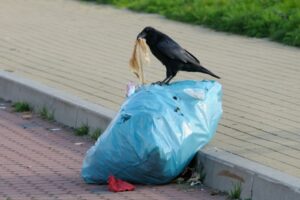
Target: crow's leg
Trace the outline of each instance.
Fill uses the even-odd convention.
[[[166,79],[164,83],[168,85],[171,80],[175,77],[175,75],[171,75],[171,76],[167,78],[167,81]]]
[[[171,76],[167,76],[164,80],[160,81],[161,84],[164,84],[170,77]]]
[[[166,77],[162,82],[162,84],[168,84],[169,82],[174,76],[171,70],[168,70],[168,67],[166,73]]]
[[[166,77],[164,80],[160,81],[159,81],[152,83],[153,85],[156,84],[161,85],[165,84],[165,81],[170,77]]]
[[[178,71],[170,71],[168,75],[168,77],[164,82],[165,84],[169,84],[170,81],[176,76],[177,72]]]
[[[167,80],[168,82],[168,79],[172,78],[172,73],[171,72],[167,70],[166,73],[166,78],[164,80],[155,82],[151,84],[157,84],[162,85],[166,83]]]
[[[165,81],[169,78],[167,76],[164,80],[160,81],[155,82],[151,83],[154,85],[155,84],[161,85],[165,83],[163,82]]]

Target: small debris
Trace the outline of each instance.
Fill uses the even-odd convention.
[[[24,115],[23,113],[22,118],[27,120],[32,118],[32,114],[28,113],[25,114]]]
[[[109,176],[108,181],[108,189],[113,192],[118,192],[131,191],[135,190],[135,186],[127,182],[120,179],[118,179],[113,176]]]
[[[81,146],[85,143],[79,142],[75,143],[74,144],[78,146]]]
[[[220,191],[218,190],[213,190],[210,192],[211,196],[219,195],[220,193]]]
[[[55,132],[57,131],[60,131],[62,129],[60,128],[50,128],[47,130]]]
[[[190,184],[190,186],[193,186],[201,184],[201,181],[192,181]]]
[[[8,107],[5,106],[0,106],[0,109],[4,110]]]

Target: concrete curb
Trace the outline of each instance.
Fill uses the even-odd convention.
[[[51,112],[53,112],[55,120],[61,123],[71,127],[78,127],[84,124],[88,124],[92,131],[98,128],[104,130],[116,113],[99,105],[94,104],[83,100],[75,96],[67,94],[58,90],[43,85],[31,80],[26,79],[9,72],[4,71],[0,71],[0,97],[6,100],[17,101],[25,101],[31,104],[35,111],[39,111],[43,107],[47,108]]]
[[[290,176],[286,174],[235,155],[230,153],[213,148],[214,149],[205,148],[198,153],[198,164],[203,166],[206,175],[205,182],[208,186],[224,191],[231,191],[235,183],[241,183],[242,189],[242,198],[249,198],[253,200],[296,200],[300,199],[300,179]],[[21,77],[9,72],[4,71],[0,71],[0,97],[6,100],[17,101],[25,101],[31,104],[36,111],[45,106],[49,111],[53,111],[55,120],[68,126],[74,127],[78,127],[87,122],[92,130],[98,128],[105,129],[113,118],[116,113],[103,107],[83,100],[75,96],[66,94],[58,90],[42,85],[38,83]]]
[[[228,191],[232,190],[235,184],[241,183],[242,191],[241,197],[244,199],[259,200],[300,200],[300,179],[291,176],[281,172],[241,157],[215,148],[205,148],[198,153],[198,165],[204,166],[204,171],[206,174],[205,184],[211,187],[224,191]]]

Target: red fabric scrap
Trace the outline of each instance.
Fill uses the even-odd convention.
[[[108,186],[109,190],[115,192],[132,191],[135,189],[135,186],[131,184],[120,179],[116,179],[114,176],[109,176],[108,181]]]

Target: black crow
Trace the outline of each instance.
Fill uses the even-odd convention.
[[[178,71],[199,72],[205,73],[210,75],[216,78],[221,78],[214,74],[202,66],[197,58],[189,52],[183,48],[167,35],[157,30],[152,27],[145,27],[142,32],[138,34],[137,39],[141,38],[145,39],[147,44],[149,47],[153,55],[165,65],[166,69],[166,78],[162,81],[158,83],[163,84],[168,84],[172,78],[174,78]]]

